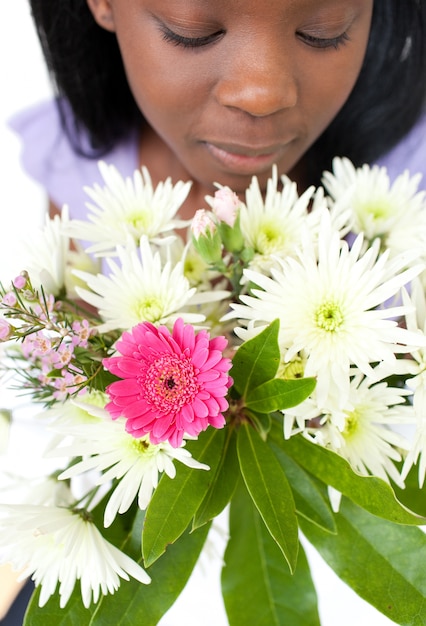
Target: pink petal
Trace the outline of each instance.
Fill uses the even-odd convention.
[[[119,373],[115,372],[115,373],[122,378],[131,377],[135,377],[140,375],[143,365],[140,360],[128,357],[123,357],[119,359],[117,365],[117,369]]]
[[[181,415],[185,421],[191,423],[194,419],[194,412],[191,405],[187,404],[189,405],[184,405],[181,410]]]
[[[141,387],[139,383],[133,378],[116,381],[110,384],[108,388],[108,392],[114,395],[121,396],[126,396],[137,395],[141,393]]]
[[[223,352],[227,346],[228,344],[228,340],[223,336],[217,336],[219,337],[212,338],[210,341],[210,349],[213,350],[217,350],[221,352]]]
[[[203,348],[196,348],[193,355],[191,359],[194,366],[195,367],[201,369],[205,364],[209,356],[209,351],[207,347]]]
[[[222,414],[217,414],[219,415],[210,417],[208,421],[210,425],[214,427],[215,428],[221,428],[226,425],[226,420]]]
[[[222,354],[220,351],[214,350],[210,352],[209,357],[204,364],[203,369],[209,369],[215,367],[223,358]]]
[[[219,379],[220,373],[215,370],[208,370],[206,371],[200,372],[197,376],[197,382],[202,383],[211,381]]]
[[[152,414],[152,407],[145,402],[146,401],[142,399],[129,404],[123,408],[123,413],[127,419],[132,419],[137,418],[143,416],[147,414]]]
[[[207,407],[206,404],[197,397],[193,400],[192,407],[195,415],[195,419],[204,418],[207,416],[209,412]]]
[[[165,418],[156,419],[151,432],[153,435],[161,441],[164,441],[165,439],[164,435],[171,429],[170,421],[170,417],[166,416]]]

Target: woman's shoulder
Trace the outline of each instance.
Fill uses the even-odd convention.
[[[390,151],[377,161],[378,165],[386,167],[392,180],[407,169],[412,175],[419,173],[423,176],[419,186],[420,189],[426,190],[426,114],[424,114],[406,136]]]
[[[67,203],[73,217],[82,218],[86,213],[85,203],[89,199],[82,188],[96,183],[101,184],[102,180],[99,171],[96,158],[88,157],[76,150],[69,135],[65,130],[65,123],[70,130],[75,126],[71,110],[65,103],[59,109],[57,100],[53,99],[39,103],[14,115],[9,121],[9,126],[19,136],[21,143],[21,159],[22,167],[29,176],[41,184],[54,204],[59,207]],[[123,141],[101,158],[114,166],[125,176],[130,175],[138,165],[137,152],[137,138],[136,134]],[[84,148],[89,148],[89,137],[84,131],[79,131],[78,142]]]

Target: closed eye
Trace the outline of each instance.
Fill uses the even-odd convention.
[[[201,37],[186,37],[174,32],[167,28],[163,27],[162,29],[163,33],[163,39],[166,41],[171,43],[176,46],[181,46],[185,48],[201,48],[217,41],[225,32],[224,29],[211,34]]]
[[[338,49],[340,46],[345,44],[350,39],[346,31],[340,35],[332,38],[321,38],[304,33],[299,32],[295,34],[297,34],[298,38],[308,45],[315,48],[324,49],[331,48]]]

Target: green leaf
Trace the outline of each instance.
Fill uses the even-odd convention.
[[[302,548],[300,548],[295,574],[291,575],[281,552],[276,543],[271,537],[244,486],[240,485],[231,503],[230,514],[230,538],[224,557],[225,565],[222,571],[222,588],[225,606],[230,626],[319,626],[319,620],[316,604],[316,594],[311,578],[308,564]]]
[[[333,513],[330,506],[326,486],[302,468],[277,445],[274,441],[268,440],[268,444],[271,448],[284,470],[293,492],[297,513],[328,532],[336,533],[336,526]]]
[[[129,583],[123,583],[116,593],[105,597],[99,607],[90,626],[133,626],[138,623],[147,626],[156,626],[161,618],[177,599],[184,587],[196,563],[211,525],[207,524],[201,528],[193,532],[186,531],[175,543],[168,546],[164,555],[159,559],[147,570],[152,579],[150,585],[143,585],[132,579]],[[135,544],[142,532],[143,513],[138,518],[138,523],[134,526],[133,541]],[[137,555],[131,550],[127,551],[137,560]],[[139,549],[139,563],[141,558]],[[80,622],[73,622],[81,626]]]
[[[247,424],[243,424],[238,431],[237,448],[241,471],[248,490],[267,528],[283,553],[293,573],[296,564],[299,544],[298,539],[298,526],[293,495],[283,470],[271,449],[261,438],[255,429]]]
[[[396,523],[418,525],[426,523],[426,519],[408,510],[397,500],[394,492],[389,484],[379,478],[371,476],[366,477],[355,473],[346,460],[333,452],[310,442],[299,435],[293,437],[282,443],[282,432],[280,436],[281,442],[277,441],[280,447],[300,465],[326,484],[330,485],[373,514]],[[271,429],[271,437],[275,438],[276,434],[275,429]]]
[[[163,554],[168,544],[172,543],[184,532],[212,484],[216,470],[219,464],[225,435],[225,429],[218,430],[213,428],[208,428],[197,440],[188,442],[187,446],[195,459],[208,465],[210,470],[193,469],[181,464],[177,467],[176,478],[170,479],[167,475],[163,475],[154,493],[147,509],[142,539],[142,547],[145,564],[148,568]]]
[[[418,514],[426,517],[426,481],[420,489],[418,482],[418,469],[417,465],[413,465],[404,482],[406,489],[402,489],[393,483],[394,492],[401,503],[412,511]]]
[[[308,378],[285,380],[277,378],[268,381],[248,391],[245,400],[246,405],[253,410],[265,413],[269,413],[281,410],[298,405],[308,397],[314,390],[316,383],[315,378]]]
[[[270,413],[262,413],[256,412],[251,409],[245,408],[244,411],[245,418],[250,422],[257,431],[263,440],[266,441],[271,425],[272,421]]]
[[[72,594],[70,599],[67,604],[65,609],[61,609],[59,605],[59,595],[52,596],[42,609],[38,606],[38,602],[40,593],[40,588],[36,589],[32,596],[24,617],[23,626],[76,626],[89,626],[91,622],[96,606],[91,606],[88,610],[84,606],[81,597],[80,587],[79,582],[77,587]]]
[[[193,528],[197,528],[219,515],[229,502],[235,490],[240,474],[236,446],[236,436],[233,429],[227,428],[222,455],[211,486],[204,498],[194,517]]]
[[[269,380],[273,379],[278,369],[280,358],[280,353],[278,343],[279,320],[275,320],[258,335],[242,344],[238,349],[233,358],[233,366],[230,372],[234,382],[234,386],[243,398],[246,394],[248,389],[256,387]]]
[[[302,520],[301,527],[306,537],[317,549],[330,566],[335,570],[339,577],[354,589],[359,595],[393,621],[404,626],[421,626],[426,624],[426,578],[425,573],[426,551],[426,536],[419,528],[403,526],[375,517],[343,497],[340,512],[336,517],[338,532],[337,536],[333,536]]]

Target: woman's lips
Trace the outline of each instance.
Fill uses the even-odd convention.
[[[283,145],[268,146],[257,148],[233,144],[221,144],[205,142],[206,148],[213,157],[228,169],[236,173],[247,174],[253,174],[258,170],[267,167],[271,167],[277,160],[283,149]]]

